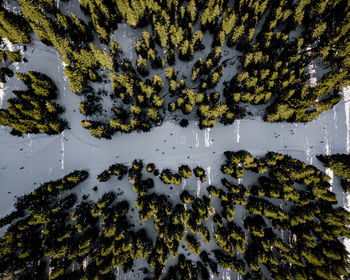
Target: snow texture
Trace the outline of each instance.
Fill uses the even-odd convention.
[[[3,88],[3,83],[0,83],[0,109],[1,109],[3,105],[4,93],[5,95]]]
[[[343,90],[344,94],[345,113],[346,119],[346,149],[347,153],[350,153],[350,86]]]

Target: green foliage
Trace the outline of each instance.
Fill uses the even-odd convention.
[[[207,181],[206,180],[206,176],[205,172],[203,168],[197,166],[197,167],[193,169],[194,175],[201,180],[201,182]]]
[[[85,92],[89,81],[100,81],[98,68],[106,68],[111,71],[110,76],[114,92],[112,98],[120,98],[124,105],[134,104],[142,108],[142,112],[136,117],[129,115],[123,120],[112,119],[109,124],[113,132],[149,131],[152,126],[160,124],[163,119],[162,110],[163,103],[172,112],[179,108],[185,114],[190,114],[196,106],[200,129],[215,126],[218,119],[225,124],[230,124],[244,113],[238,102],[248,102],[254,104],[269,103],[264,119],[270,122],[308,122],[334,106],[342,97],[337,93],[349,80],[349,63],[347,37],[348,26],[346,9],[341,9],[342,1],[327,3],[310,3],[306,1],[273,3],[267,0],[254,2],[240,1],[232,6],[224,1],[172,1],[164,2],[157,0],[128,2],[116,0],[80,0],[81,8],[91,21],[90,27],[74,14],[64,15],[49,1],[19,0],[23,14],[32,29],[40,40],[49,45],[53,45],[60,53],[65,64],[65,74],[69,80],[72,91],[79,94]],[[122,18],[132,27],[142,28],[142,39],[136,42],[137,63],[122,58],[120,45],[113,41],[109,43],[111,35]],[[207,98],[207,89],[216,87],[228,61],[221,50],[227,38],[228,47],[234,47],[243,54],[238,62],[238,71],[224,87],[223,96],[216,99]],[[200,84],[186,87],[184,80],[176,81],[176,71],[170,66],[175,63],[177,54],[180,60],[189,61],[193,59],[195,52],[203,49],[204,37],[210,33],[214,34],[210,52],[205,59],[199,58],[192,66],[191,80]],[[316,58],[320,58],[330,70],[319,79],[315,87],[310,86],[308,67]],[[20,22],[28,26],[19,16],[13,21],[9,12],[3,10],[1,19],[11,32],[16,33]],[[154,88],[157,93],[169,90],[171,97],[164,99],[157,94],[147,98],[139,90],[139,82]],[[153,82],[144,81],[138,76],[147,76],[151,69],[166,69],[167,86],[162,80],[160,71],[154,77]],[[101,125],[90,129],[93,134],[99,137],[109,135]],[[105,49],[91,43],[94,30],[99,36],[101,43],[107,45]],[[290,39],[287,35],[298,28],[303,31]],[[233,173],[238,179],[242,170],[238,168]],[[255,32],[259,23],[259,32]],[[137,66],[138,73],[133,69]]]
[[[18,62],[22,60],[22,56],[18,53],[20,52],[6,51],[5,50],[5,54],[9,57],[12,62]]]
[[[113,31],[116,27],[117,21],[118,19],[113,6],[110,1],[102,0],[80,0],[80,6],[91,15],[92,22],[96,31],[103,42],[109,42],[109,36]]]
[[[178,172],[183,178],[187,179],[191,177],[192,173],[192,172],[189,166],[185,165],[181,165],[178,169]]]
[[[13,13],[1,7],[0,10],[0,38],[6,38],[13,43],[29,43],[31,40],[29,34],[31,30],[27,22],[23,18],[22,16]]]
[[[188,204],[188,203],[192,203],[196,200],[195,199],[187,190],[185,190],[180,194],[180,198],[182,202]]]
[[[214,253],[216,258],[220,264],[224,269],[228,269],[231,268],[236,272],[240,274],[246,274],[246,271],[244,263],[241,259],[239,259],[236,257],[232,257],[227,255],[223,252],[219,250],[215,250]]]
[[[242,185],[236,185],[225,178],[220,181],[227,191],[209,185],[208,192],[221,203],[214,203],[216,209],[212,207],[212,201],[208,196],[195,197],[185,190],[179,196],[182,202],[174,206],[167,196],[148,191],[155,186],[152,178],[142,179],[143,164],[142,160],[134,160],[129,168],[121,164],[113,164],[98,176],[98,180],[105,181],[115,174],[121,180],[127,173],[137,196],[135,203],[141,221],[153,224],[156,234],[155,245],[147,236],[145,231],[133,231],[127,220],[129,203],[125,201],[118,201],[118,196],[113,192],[104,193],[96,202],[84,200],[75,206],[77,198],[74,194],[64,195],[87,177],[87,171],[76,171],[57,181],[45,183],[28,195],[17,199],[16,211],[0,220],[0,225],[11,224],[0,243],[0,249],[2,259],[16,256],[18,260],[25,260],[19,267],[42,258],[43,254],[51,258],[51,265],[55,267],[55,273],[61,274],[61,260],[66,259],[64,268],[89,256],[88,266],[97,265],[99,274],[106,275],[115,267],[122,267],[126,273],[131,269],[135,260],[141,258],[147,261],[156,274],[159,267],[164,267],[169,259],[170,254],[179,261],[177,271],[170,267],[166,273],[169,279],[176,277],[186,277],[191,274],[207,278],[209,268],[218,277],[218,264],[224,269],[231,269],[240,274],[260,280],[262,263],[274,278],[279,279],[289,274],[298,279],[327,275],[336,279],[349,276],[346,270],[348,257],[344,246],[338,238],[350,236],[348,229],[350,215],[344,208],[334,205],[333,195],[328,189],[328,177],[316,168],[305,164],[289,156],[270,152],[260,159],[255,158],[245,151],[225,152],[226,161],[235,164],[241,164],[243,168],[259,175],[258,165],[268,167],[268,172],[258,180],[259,186],[253,186],[249,190]],[[193,263],[185,259],[182,254],[178,255],[180,243],[184,238],[187,249],[191,254],[199,255],[201,262],[196,265],[198,272],[193,272]],[[278,189],[280,193],[289,193],[293,191],[293,182],[298,182],[298,196],[289,201],[290,207],[281,207],[286,199],[284,195],[273,195]],[[238,203],[251,215],[243,216],[243,228],[232,221]],[[201,247],[203,241],[211,245],[217,263]],[[276,234],[276,230],[284,234],[288,231],[290,238],[288,243]],[[280,262],[286,263],[292,270],[282,271],[277,267]],[[148,172],[156,172],[155,165],[149,164],[145,167]],[[206,222],[213,214],[213,232]],[[189,171],[187,165],[178,170]],[[204,170],[199,170],[193,171],[203,175]],[[42,237],[35,234],[40,228]],[[222,214],[216,213],[221,205]],[[308,204],[302,200],[310,197]],[[66,268],[62,274],[68,277]],[[204,241],[198,240],[199,234]],[[306,265],[311,269],[303,270]],[[66,220],[70,217],[72,224]],[[332,265],[325,269],[327,263]],[[216,245],[211,243],[214,238]],[[21,76],[25,81],[27,76]]]
[[[107,122],[96,121],[100,116],[80,122],[93,136],[108,138],[116,132],[148,131],[163,120],[165,107],[171,112],[178,110],[192,118],[195,112],[200,128],[213,127],[219,119],[223,124],[231,124],[244,113],[240,103],[267,104],[265,119],[270,122],[309,122],[338,103],[342,97],[337,93],[349,80],[348,7],[344,1],[236,1],[233,6],[229,1],[160,1],[80,0],[81,8],[88,18],[89,25],[73,14],[63,16],[51,0],[19,0],[21,10],[29,25],[21,17],[2,8],[0,12],[0,36],[15,43],[28,42],[31,29],[43,43],[56,48],[65,64],[65,72],[73,92],[87,96],[78,106],[83,115],[91,115],[88,82],[107,82],[103,68],[108,69],[113,89],[111,96],[114,116]],[[285,155],[270,152],[259,160],[246,151],[226,152],[221,170],[225,178],[220,182],[226,188],[210,186],[206,189],[215,203],[205,196],[196,198],[184,190],[180,196],[181,202],[174,207],[166,195],[148,191],[155,185],[152,179],[142,179],[143,162],[134,160],[130,169],[120,164],[112,165],[96,177],[102,183],[115,175],[121,180],[126,174],[137,196],[135,203],[140,219],[155,226],[155,244],[142,232],[132,232],[126,218],[129,204],[117,201],[113,193],[104,194],[97,202],[83,201],[70,213],[76,199],[61,197],[63,190],[69,190],[84,177],[84,173],[73,174],[57,182],[49,182],[16,202],[17,213],[3,220],[12,222],[0,243],[2,266],[18,265],[19,270],[34,267],[45,255],[51,258],[51,278],[94,279],[113,279],[113,269],[120,266],[127,274],[138,257],[145,259],[154,271],[154,279],[208,279],[208,267],[218,277],[217,264],[200,247],[200,243],[194,236],[198,231],[206,243],[211,241],[207,220],[213,215],[215,229],[212,234],[219,248],[210,246],[219,264],[225,269],[233,268],[239,274],[247,274],[246,279],[262,279],[265,274],[274,279],[339,279],[348,277],[348,256],[338,240],[349,235],[349,214],[337,205],[336,195],[330,191],[329,178],[318,169]],[[54,102],[56,87],[45,76],[30,72],[16,75],[29,87],[27,91],[14,91],[15,98],[8,99],[9,109],[0,111],[0,123],[14,127],[13,133],[23,132],[57,134],[67,125],[56,117],[63,109]],[[143,31],[142,37],[135,45],[137,62],[124,59],[120,45],[108,40],[122,18],[132,27]],[[182,73],[176,73],[176,59],[191,61],[195,56],[195,52],[208,47],[206,38],[211,32],[213,39],[209,55],[193,63],[190,86]],[[224,84],[223,95],[215,89],[230,62],[223,46],[227,39],[227,45],[242,53],[236,62],[239,66],[229,82]],[[171,254],[175,258],[186,230],[191,232],[184,240],[191,253],[200,254],[201,262],[194,263],[181,255],[165,276],[163,270]],[[321,160],[336,173],[345,177],[341,182],[349,190],[348,158],[327,156]],[[183,164],[176,173],[164,168],[159,177],[165,184],[180,185],[182,178],[190,178],[192,170]],[[308,66],[318,61],[328,69],[315,86],[310,84]],[[228,181],[226,174],[238,180],[252,171],[258,176],[257,184],[247,187]],[[246,230],[233,223],[237,207],[249,213],[249,217],[240,217]],[[0,51],[0,60],[5,61],[5,54],[13,61],[20,61],[19,52]],[[206,179],[205,170],[197,166],[193,172],[203,183]],[[160,70],[150,79],[139,77],[149,75],[150,69],[165,69],[166,84]],[[288,234],[288,245],[273,233],[277,230]],[[153,164],[147,164],[146,171],[159,175]],[[102,45],[92,41],[94,32],[98,34]],[[1,82],[6,80],[4,70],[0,71]],[[86,268],[80,269],[82,261],[88,259]],[[69,273],[73,261],[76,271]],[[38,278],[37,274],[22,277]]]
[[[28,72],[28,75],[17,73],[17,76],[27,85],[28,89],[25,91],[14,91],[15,97],[7,100],[9,106],[7,110],[1,109],[0,112],[0,124],[11,126],[15,134],[28,133],[45,133],[49,135],[58,134],[64,130],[68,124],[57,116],[64,110],[52,100],[56,98],[56,87],[53,83],[50,78],[43,74],[38,72]]]
[[[197,255],[200,253],[201,246],[200,242],[197,241],[194,235],[190,234],[187,234],[185,238],[186,245],[188,250],[194,254]]]
[[[327,155],[327,156],[320,155],[316,157],[327,167],[331,168],[334,173],[338,175],[346,178],[350,178],[350,155],[344,154],[335,154],[331,155]]]
[[[181,183],[181,176],[178,174],[173,174],[170,169],[165,169],[161,172],[160,177],[160,179],[166,184],[171,184],[180,185]]]
[[[92,52],[95,57],[96,61],[103,67],[107,68],[108,70],[113,71],[115,70],[113,59],[110,54],[109,54],[105,51],[103,51],[97,48],[91,43],[90,44],[90,45]]]
[[[146,2],[138,0],[133,1],[129,3],[119,0],[114,1],[116,2],[119,12],[120,12],[124,19],[126,19],[128,24],[134,27],[141,23],[145,14],[147,6]]]

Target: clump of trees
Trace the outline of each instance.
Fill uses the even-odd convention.
[[[262,174],[266,172],[267,170],[264,162],[257,160],[249,153],[246,151],[242,150],[237,152],[230,152],[228,151],[224,153],[226,159],[225,163],[221,167],[222,172],[231,176],[235,178],[242,178],[244,174],[244,169],[257,172]]]
[[[329,52],[335,42],[346,40],[342,28],[332,29],[333,19],[343,25],[346,13],[341,7],[342,0],[331,6],[326,4],[306,3],[306,1],[274,3],[265,0],[263,3],[255,4],[240,3],[235,11],[228,10],[224,18],[223,23],[227,32],[232,30],[228,22],[236,23],[233,34],[228,43],[232,46],[236,46],[244,52],[241,61],[241,71],[234,76],[226,87],[224,92],[228,102],[247,102],[255,104],[266,103],[276,94],[276,99],[272,101],[266,112],[265,119],[270,122],[282,121],[295,122],[308,122],[315,118],[324,111],[329,109],[342,99],[337,92],[342,86],[348,82],[348,70],[338,68],[337,64],[333,64],[338,58],[341,65],[348,59],[344,53],[335,56]],[[323,61],[331,70],[318,80],[316,86],[310,83],[310,74],[306,69],[318,57],[322,57]],[[254,34],[256,25],[263,12],[269,8],[267,19],[264,23],[260,33]],[[295,28],[303,29],[300,38],[289,38],[288,34]],[[334,19],[326,16],[326,10],[334,10],[343,15]],[[254,14],[254,20],[237,16],[243,11]],[[339,50],[344,48],[339,46]]]
[[[3,50],[5,51],[1,51],[0,57],[1,57],[0,61],[6,61],[7,56],[9,58],[11,62],[18,62],[22,61],[22,57],[19,51],[15,51]]]
[[[10,69],[6,67],[0,67],[0,83],[6,83],[6,76],[8,77],[12,77],[13,75],[13,71]],[[0,58],[1,56],[1,51],[0,53]]]
[[[9,126],[13,128],[11,134],[16,135],[20,135],[23,133],[45,133],[49,135],[58,134],[68,127],[67,122],[61,119],[59,116],[64,110],[61,106],[54,102],[57,96],[57,89],[55,85],[49,77],[42,73],[29,71],[28,74],[16,73],[17,77],[26,85],[28,89],[24,91],[13,91],[14,97],[7,100],[9,107],[6,109],[0,109],[0,124]]]
[[[25,19],[21,16],[13,13],[2,7],[0,7],[0,38],[7,38],[10,42],[15,43],[28,43],[31,41],[30,36],[31,29]]]
[[[343,177],[341,181],[341,184],[344,190],[344,191],[349,192],[350,190],[350,155],[346,154],[333,154],[331,155],[318,155],[317,157],[326,167],[331,169],[336,175]]]
[[[175,173],[175,174],[169,169],[163,169],[160,175],[160,179],[161,179],[163,183],[167,184],[171,184],[180,185],[181,183],[181,175],[179,173]]]
[[[326,156],[322,155],[318,155],[317,158],[327,167],[331,168],[334,173],[338,175],[346,178],[350,178],[350,155],[344,154],[334,154],[330,155],[326,155]]]
[[[180,202],[175,204],[171,197],[157,192],[155,186],[162,180],[160,174],[153,174],[157,169],[154,164],[145,165],[141,160],[135,160],[128,166],[117,163],[112,165],[97,178],[101,181],[115,174],[121,179],[128,173],[128,180],[137,196],[134,202],[141,224],[140,229],[128,221],[130,204],[112,191],[106,192],[95,202],[86,199],[80,200],[72,189],[88,177],[87,171],[74,171],[61,179],[45,183],[29,194],[17,198],[14,211],[0,220],[0,226],[9,226],[0,241],[0,276],[17,274],[17,277],[37,277],[49,274],[45,267],[50,266],[50,279],[74,278],[111,278],[116,268],[121,267],[126,274],[131,271],[137,258],[145,259],[151,270],[149,277],[157,279],[199,277],[207,280],[210,272],[219,277],[219,268],[232,269],[246,279],[264,279],[267,273],[274,278],[305,279],[310,277],[320,279],[340,279],[348,276],[348,254],[340,238],[349,236],[350,213],[338,205],[335,194],[330,191],[329,177],[315,167],[283,154],[271,152],[257,159],[246,151],[226,151],[224,155],[226,168],[222,168],[221,186],[210,185],[207,189],[208,195],[194,196],[189,188],[184,190],[179,195]],[[230,165],[238,165],[259,176],[256,182],[249,186],[235,183],[236,177],[226,172]],[[319,157],[335,168],[344,156]],[[188,177],[193,173],[188,166],[182,164],[179,168],[179,176]],[[154,227],[152,240],[143,226],[145,222]],[[203,169],[198,167],[192,171],[203,176]],[[176,260],[171,266],[167,265],[170,255]],[[190,261],[184,254],[192,254]],[[234,213],[240,208],[239,218]],[[74,272],[69,269],[74,262]],[[45,256],[46,263],[41,263]]]
[[[139,257],[145,259],[149,257],[152,251],[152,243],[144,230],[134,231],[130,230],[131,226],[126,217],[129,207],[128,202],[116,200],[116,195],[112,192],[104,193],[97,203],[90,201],[83,201],[76,205],[77,198],[74,193],[66,194],[89,175],[85,171],[76,171],[58,180],[45,183],[31,193],[18,198],[15,206],[17,210],[2,220],[2,225],[12,223],[0,241],[1,253],[1,264],[0,275],[5,277],[39,278],[48,276],[48,272],[45,268],[47,264],[50,270],[49,279],[62,279],[62,277],[71,277],[75,279],[83,277],[96,278],[112,277],[114,268],[121,266],[126,274],[131,269],[134,260]],[[68,268],[74,263],[76,268],[74,272]],[[45,256],[47,261],[41,263]]]
[[[153,127],[161,124],[167,114],[195,117],[200,128],[211,128],[220,122],[227,126],[245,114],[242,103],[268,104],[264,118],[268,122],[309,122],[342,100],[338,91],[349,83],[349,67],[347,30],[349,25],[346,20],[348,11],[343,0],[330,3],[283,1],[278,3],[273,1],[248,2],[242,1],[233,5],[226,1],[172,1],[165,3],[159,0],[129,2],[104,0],[85,0],[80,2],[80,8],[90,20],[89,24],[73,13],[63,15],[56,6],[48,1],[36,0],[18,0],[23,16],[13,14],[3,7],[0,16],[0,35],[16,42],[29,42],[28,33],[32,30],[43,43],[57,48],[65,65],[64,71],[73,92],[84,97],[78,108],[85,116],[93,117],[82,121],[82,126],[88,129],[93,136],[110,139],[114,133],[147,132]],[[115,114],[111,119],[97,121],[95,115],[101,114],[101,100],[91,101],[92,97],[86,97],[89,83],[112,83],[113,91],[110,97],[118,106],[112,109]],[[142,35],[135,43],[136,58],[132,61],[127,60],[119,44],[110,38],[122,20],[134,28],[141,28]],[[190,79],[186,79],[182,73],[177,73],[177,58],[183,63],[194,60],[195,53],[205,49],[203,36],[212,36],[212,42],[206,56],[198,55],[191,68]],[[238,69],[226,75],[225,70],[232,60],[222,50],[225,44],[230,48],[234,48],[240,52],[236,62]],[[310,82],[312,74],[308,69],[319,60],[322,67],[327,69],[315,84]],[[221,84],[221,77],[228,77],[222,92],[216,90]],[[166,82],[161,72],[149,77],[152,70],[165,71]],[[187,126],[186,118],[182,120],[180,126]],[[94,42],[94,36],[98,37],[99,43]]]
[[[200,179],[201,183],[202,182],[206,181],[206,176],[205,172],[203,168],[197,166],[197,168],[196,166],[193,170],[195,176]]]
[[[189,166],[187,165],[181,165],[178,169],[178,173],[185,179],[187,179],[191,177],[192,173],[192,172]]]
[[[116,163],[117,164],[112,164],[109,168],[105,170],[97,176],[97,180],[101,182],[104,182],[110,179],[112,175],[113,176],[117,176],[118,180],[122,180],[124,176],[128,173],[128,167],[122,164]]]

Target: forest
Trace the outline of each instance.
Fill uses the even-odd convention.
[[[341,93],[350,83],[350,0],[207,0],[0,0],[0,190],[0,195],[11,207],[1,205],[0,232],[0,280],[46,280],[151,279],[163,280],[228,278],[233,275],[245,280],[273,279],[278,280],[337,280],[350,279],[350,259],[345,244],[350,237],[350,212],[346,205],[350,191],[350,96]],[[343,146],[334,144],[341,133],[323,120],[296,140],[303,143],[302,148],[287,147],[294,139],[294,126],[312,124],[330,112],[336,126],[338,105],[343,103],[346,121],[346,153],[338,153]],[[239,120],[255,120],[258,128],[240,141]],[[275,146],[267,149],[264,127],[278,125],[269,139]],[[216,127],[230,132],[210,134],[210,128]],[[283,142],[284,124],[291,132]],[[157,132],[153,138],[137,137],[146,135],[153,130]],[[323,131],[314,135],[315,128]],[[156,131],[162,124],[164,131]]]
[[[78,5],[84,16],[79,18],[74,12],[61,11],[53,0],[17,0],[20,11],[14,13],[3,3],[0,7],[0,34],[2,38],[18,46],[30,46],[33,36],[59,52],[64,65],[64,73],[68,80],[71,91],[80,96],[81,125],[95,137],[110,139],[115,133],[146,132],[170,119],[185,127],[193,120],[200,128],[211,128],[218,122],[228,125],[254,111],[254,106],[263,112],[263,120],[270,122],[309,122],[339,102],[343,98],[338,92],[349,83],[349,27],[349,2],[345,0],[326,1],[292,0],[273,1],[175,0],[122,1],[118,0],[81,0]],[[57,117],[59,105],[49,106],[38,105],[37,95],[30,94],[28,98],[16,98],[16,106],[10,98],[8,106],[17,108],[15,113],[1,111],[1,124],[13,127],[13,134],[30,133],[57,134],[69,126]],[[0,60],[4,65],[0,70],[0,81],[4,83],[13,76],[13,62],[24,63],[29,54],[23,51],[23,60],[18,51],[0,51]],[[122,23],[129,25],[136,39],[130,52],[135,54],[131,60],[121,45],[122,38],[115,39],[114,33]],[[316,84],[311,69],[315,65],[322,70],[317,72]],[[74,1],[65,0],[60,4],[69,8]],[[43,78],[42,85],[48,87],[47,78]],[[37,118],[32,119],[28,113],[33,111]],[[105,106],[106,98],[112,106]],[[43,118],[49,125],[42,125]]]
[[[165,169],[159,170],[154,163],[136,159],[129,165],[114,163],[96,177],[100,183],[116,178],[120,189],[132,188],[136,195],[135,201],[126,200],[117,190],[103,193],[96,202],[85,196],[80,196],[73,190],[89,176],[86,170],[75,171],[58,180],[46,182],[27,194],[17,198],[15,211],[0,219],[0,227],[6,227],[6,232],[0,242],[0,275],[6,279],[46,279],[44,275],[49,275],[49,279],[114,279],[119,268],[126,274],[133,272],[138,259],[144,260],[147,266],[141,269],[145,279],[210,279],[210,275],[219,276],[223,270],[231,269],[246,279],[343,279],[348,277],[349,261],[348,254],[341,239],[349,236],[350,213],[339,205],[335,194],[330,189],[329,177],[317,168],[284,154],[270,152],[257,159],[245,150],[224,152],[220,177],[217,185],[209,185],[203,195],[199,196],[186,189],[181,189],[181,181],[193,177],[202,182],[206,180],[206,172],[199,166],[180,165],[177,170]],[[344,155],[319,156],[323,162],[342,176],[349,171],[349,161],[344,165]],[[159,191],[165,188],[181,192],[177,201]],[[246,176],[255,179],[251,184],[240,184],[238,179]]]

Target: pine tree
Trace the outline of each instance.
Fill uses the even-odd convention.
[[[2,8],[0,8],[0,37],[9,39],[12,43],[29,43],[31,40],[29,34],[31,30],[27,22],[20,16],[10,12],[9,11]]]

